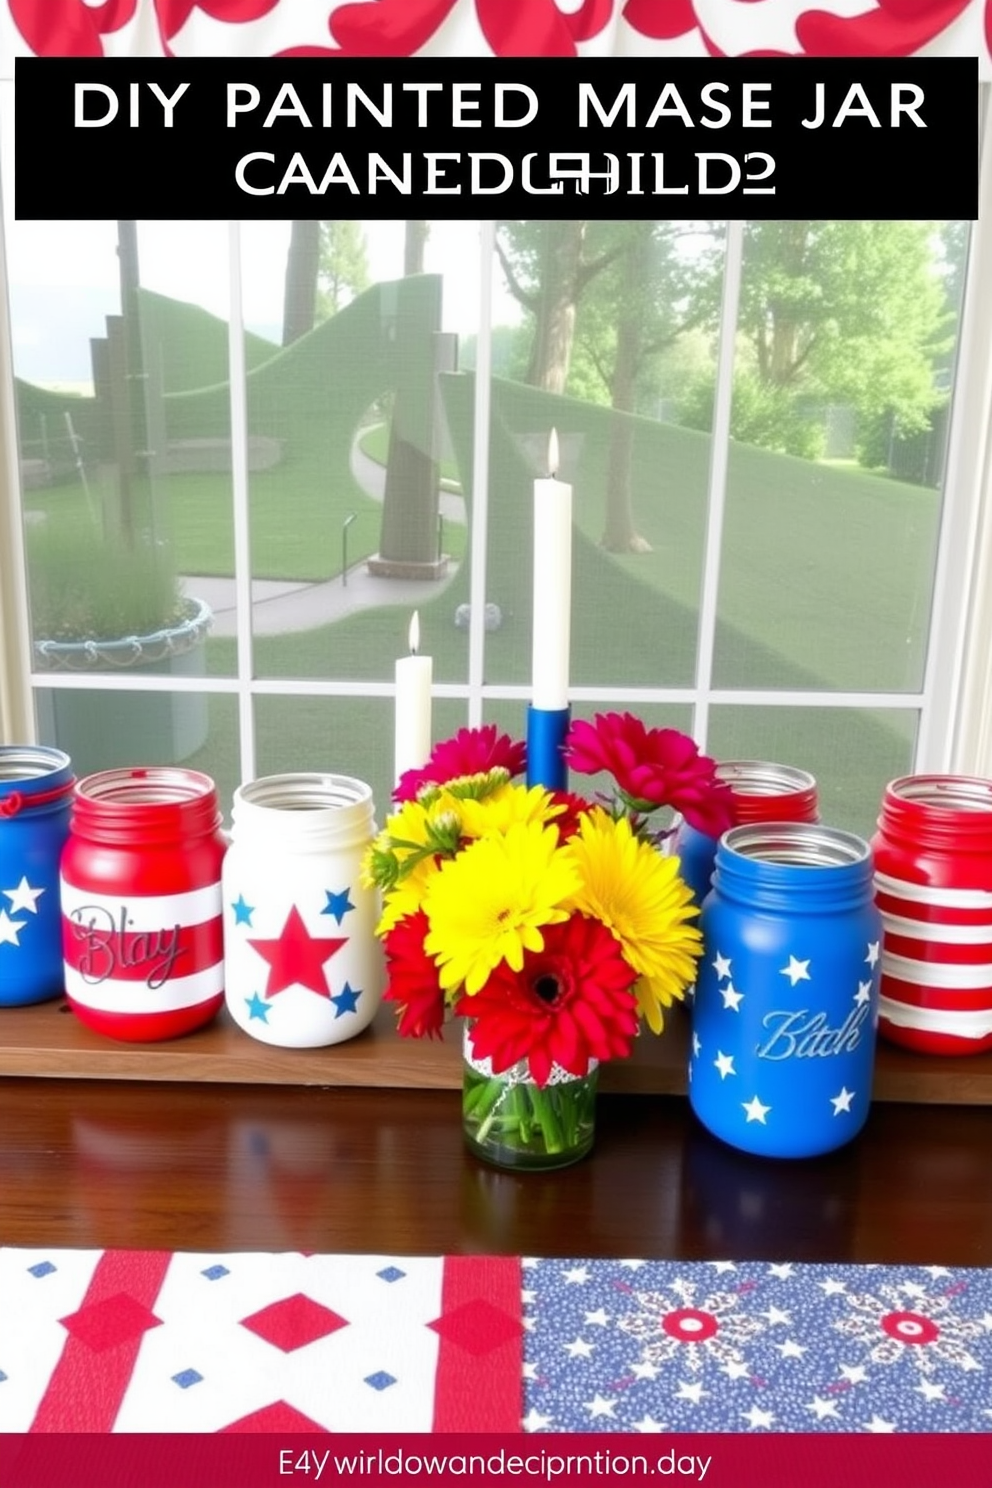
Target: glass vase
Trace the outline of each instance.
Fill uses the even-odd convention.
[[[525,1060],[496,1075],[488,1059],[477,1059],[471,1050],[470,1033],[466,1028],[464,1041],[463,1128],[467,1146],[477,1156],[499,1168],[519,1170],[549,1170],[577,1162],[589,1152],[594,1142],[598,1069],[593,1062],[587,1075],[577,1077],[554,1065],[550,1081],[543,1088],[534,1083]]]

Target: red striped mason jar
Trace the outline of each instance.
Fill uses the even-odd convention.
[[[83,1023],[100,1033],[125,1041],[156,1041],[180,1036],[209,1022],[224,1002],[224,975],[221,870],[226,846],[214,782],[206,775],[179,767],[114,769],[87,776],[76,787],[69,833],[61,865],[63,963],[68,1002]]]
[[[879,1033],[891,1042],[922,1052],[949,1055],[973,1054],[992,1048],[992,780],[963,776],[924,774],[899,778],[886,787],[874,846],[876,900],[883,919],[882,971]]]

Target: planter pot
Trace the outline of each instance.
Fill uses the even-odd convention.
[[[34,646],[34,662],[37,672],[93,674],[93,688],[39,690],[37,696],[39,738],[68,752],[79,778],[106,769],[135,765],[171,765],[187,759],[205,744],[209,728],[207,696],[201,693],[135,692],[100,689],[100,672],[191,677],[205,676],[205,642],[214,614],[204,601],[193,598],[189,616],[176,625],[145,635],[102,641],[68,642],[38,639]]]

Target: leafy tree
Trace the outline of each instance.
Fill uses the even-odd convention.
[[[592,281],[623,251],[625,233],[635,224],[609,222],[516,220],[500,222],[495,246],[509,291],[532,319],[533,337],[525,382],[556,394],[565,390],[573,348],[579,303]]]
[[[746,229],[731,430],[736,438],[813,459],[823,453],[825,404],[847,405],[854,411],[864,456],[877,447],[879,428],[909,434],[923,430],[942,397],[936,373],[952,346],[953,311],[949,309],[947,284],[953,280],[955,239],[952,233],[944,263],[937,224],[921,222],[853,221],[750,222]],[[678,407],[682,421],[696,427],[710,427],[714,376],[708,371],[685,388]]]
[[[798,398],[851,405],[864,426],[884,413],[891,413],[906,434],[923,429],[938,398],[934,383],[935,360],[948,349],[950,323],[936,259],[933,223],[854,221],[751,222],[747,233],[739,325],[753,352],[753,373],[762,388],[789,392],[794,408]]]
[[[349,219],[337,219],[320,222],[316,293],[317,319],[326,320],[368,287],[370,283],[366,240],[359,221]]]
[[[287,346],[309,332],[319,320],[327,319],[369,284],[366,244],[357,221],[341,219],[328,221],[296,219],[292,221],[284,284],[283,346]]]
[[[636,531],[631,499],[630,474],[634,426],[628,415],[639,411],[658,386],[652,375],[659,358],[690,331],[714,322],[717,312],[720,277],[720,257],[715,229],[701,222],[628,222],[621,251],[591,287],[581,310],[574,363],[576,372],[585,365],[593,367],[617,417],[612,422],[607,474],[603,546],[613,551],[648,551],[649,545]]]

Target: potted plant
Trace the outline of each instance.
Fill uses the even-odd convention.
[[[78,775],[123,765],[175,763],[190,756],[205,743],[208,730],[207,697],[202,693],[101,689],[98,674],[145,673],[188,677],[205,675],[204,643],[213,614],[202,600],[184,595],[168,545],[141,537],[130,543],[103,535],[95,525],[67,527],[49,518],[29,526],[26,545],[35,671],[47,673],[92,673],[93,687],[44,689],[38,692],[39,737],[68,751]]]

